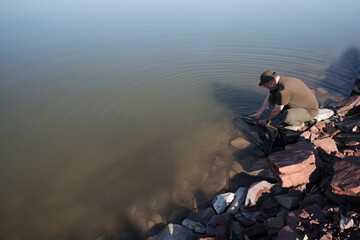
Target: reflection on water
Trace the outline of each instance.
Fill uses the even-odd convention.
[[[102,3],[94,1],[54,1],[50,4],[43,1],[26,2],[2,1],[0,9],[0,26],[3,32],[0,42],[0,164],[0,238],[7,239],[112,239],[143,239],[147,234],[144,229],[178,220],[184,212],[207,204],[212,195],[224,187],[231,188],[235,178],[244,183],[244,178],[224,169],[235,168],[256,174],[256,169],[248,167],[257,148],[253,145],[243,150],[236,150],[228,144],[235,131],[231,121],[235,115],[254,111],[261,103],[267,91],[257,86],[259,76],[265,69],[272,68],[281,74],[300,77],[315,91],[322,104],[331,102],[333,96],[343,97],[347,94],[359,67],[359,36],[356,16],[359,3],[355,1],[340,3],[316,1],[309,10],[307,3],[261,2],[263,8],[249,1],[200,1],[195,3],[183,1],[159,1],[150,3],[143,1],[109,1]],[[282,18],[264,18],[265,13],[282,10]],[[328,11],[320,11],[325,3]],[[294,14],[293,7],[303,14]]]

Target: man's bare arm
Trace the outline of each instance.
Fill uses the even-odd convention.
[[[268,124],[276,118],[281,112],[284,107],[284,105],[278,105],[276,104],[273,109],[268,119],[259,120],[259,124],[264,125],[264,126]]]
[[[255,114],[249,116],[252,118],[257,120],[260,119],[262,113],[270,106],[269,97],[271,95],[268,95],[263,102],[262,106],[260,108]]]

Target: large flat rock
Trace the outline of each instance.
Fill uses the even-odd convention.
[[[344,195],[349,196],[360,197],[360,161],[359,157],[355,156],[348,156],[339,161],[334,164],[334,175],[331,182],[332,192],[339,195]]]
[[[349,116],[359,113],[360,107],[360,96],[354,96],[344,99],[338,103],[334,106],[338,115],[341,116]]]
[[[316,158],[314,152],[315,151],[313,143],[301,142],[300,142],[286,146],[285,150],[271,154],[267,158],[268,163],[275,177],[283,187],[287,187],[296,186],[301,184],[305,184],[310,182],[310,177],[314,172],[316,168],[315,163]]]
[[[335,142],[332,138],[325,138],[321,139],[317,139],[313,141],[313,145],[314,144],[316,149],[319,148],[321,148],[329,154],[331,154],[331,152],[337,152],[338,150],[338,149]]]

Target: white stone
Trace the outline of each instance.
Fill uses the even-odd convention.
[[[354,226],[354,222],[353,219],[346,217],[342,217],[340,221],[340,228],[344,230],[351,228]]]
[[[236,191],[235,196],[235,198],[231,204],[227,211],[227,213],[234,214],[237,212],[244,202],[245,200],[248,188],[246,187],[241,187]]]
[[[215,209],[215,210],[217,213],[218,214],[222,213],[230,203],[234,200],[235,194],[230,192],[226,193],[225,193],[217,195],[217,196],[213,204],[213,206]]]
[[[329,118],[333,116],[334,115],[334,111],[330,109],[325,109],[326,108],[322,109],[319,109],[319,113],[315,117],[314,119],[318,120],[316,121],[321,121]]]

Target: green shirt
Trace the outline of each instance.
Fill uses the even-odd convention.
[[[285,76],[281,76],[276,90],[270,92],[275,98],[275,104],[280,105],[286,105],[291,108],[303,108],[307,110],[312,117],[316,116],[318,112],[318,102],[315,96],[307,86],[305,83],[298,79],[290,77]]]

